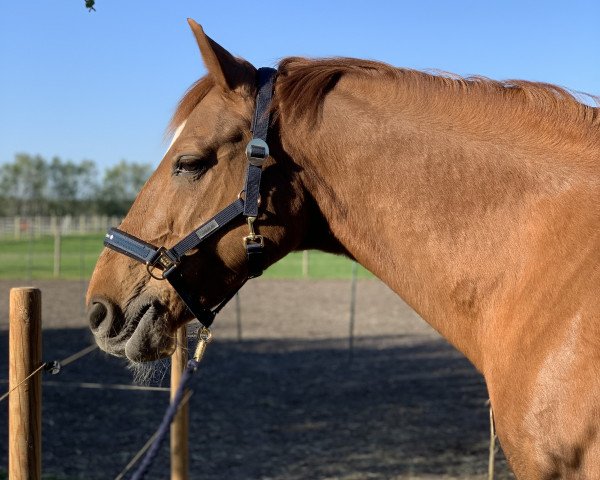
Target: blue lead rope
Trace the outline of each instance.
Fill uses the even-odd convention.
[[[157,432],[157,436],[149,450],[146,453],[138,468],[131,477],[131,480],[142,480],[155,459],[163,443],[172,422],[179,409],[179,407],[184,397],[185,391],[189,382],[199,365],[199,361],[194,359],[190,359],[187,364],[185,369],[181,377],[180,382],[175,395],[165,413],[161,423]]]
[[[193,358],[188,361],[185,369],[182,374],[178,387],[172,401],[166,411],[157,432],[156,437],[151,446],[144,456],[139,466],[132,476],[130,480],[142,480],[151,466],[159,451],[169,430],[170,426],[182,403],[187,386],[193,375],[197,370],[204,355],[207,346],[211,339],[211,330],[203,325],[198,331],[198,341]]]

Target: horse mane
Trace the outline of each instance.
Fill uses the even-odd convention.
[[[422,92],[430,100],[442,104],[455,94],[465,94],[471,97],[477,96],[483,103],[498,98],[512,100],[513,109],[522,112],[523,107],[532,109],[543,118],[554,117],[557,124],[592,127],[600,127],[600,108],[581,103],[576,95],[582,95],[598,105],[600,98],[587,94],[575,93],[562,87],[547,83],[518,80],[499,81],[480,76],[463,77],[446,72],[427,72],[403,68],[397,68],[381,62],[349,58],[308,59],[299,57],[289,57],[282,60],[278,67],[274,107],[291,119],[305,118],[313,122],[317,122],[325,97],[343,76],[354,76],[365,79],[381,79],[401,82],[414,92]],[[208,75],[201,78],[190,87],[180,101],[169,124],[167,132],[172,134],[179,125],[188,118],[193,110],[215,85],[213,78]]]
[[[313,60],[299,57],[289,57],[282,60],[279,66],[277,84],[277,98],[279,107],[286,115],[296,119],[305,117],[313,121],[317,120],[326,95],[343,76],[353,75],[362,77],[366,80],[379,78],[401,82],[414,92],[421,91],[434,102],[442,104],[453,94],[462,93],[472,96],[477,95],[483,101],[488,101],[494,97],[513,100],[514,108],[521,110],[525,106],[536,110],[546,116],[551,115],[559,117],[562,122],[574,122],[598,127],[600,123],[600,108],[584,104],[575,95],[587,98],[597,105],[600,99],[592,95],[569,91],[562,87],[547,83],[518,80],[497,81],[481,76],[462,77],[458,75],[440,71],[426,72],[396,67],[380,62],[350,58],[330,58]]]

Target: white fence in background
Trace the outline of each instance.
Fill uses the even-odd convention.
[[[95,215],[93,216],[65,216],[61,217],[53,216],[39,216],[27,217],[23,216],[9,217],[0,217],[0,237],[18,239],[37,238],[47,235],[73,235],[105,232],[108,228],[119,225],[122,219],[121,217]]]

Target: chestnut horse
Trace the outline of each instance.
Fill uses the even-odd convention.
[[[549,84],[434,75],[362,60],[342,58],[316,60],[285,58],[278,67],[271,107],[272,117],[268,140],[271,153],[263,167],[262,204],[255,226],[264,237],[267,266],[294,250],[317,249],[353,257],[389,286],[475,365],[486,379],[499,437],[511,466],[519,479],[600,479],[600,109],[580,103],[567,91]],[[120,228],[146,241],[171,246],[232,201],[242,187],[246,166],[245,150],[255,105],[255,68],[245,60],[236,58],[208,37],[198,24],[189,20],[208,73],[188,90],[172,119],[173,142],[156,171],[142,189]],[[152,360],[172,353],[175,330],[192,318],[169,284],[154,279],[135,261],[105,248],[98,261],[87,294],[90,322],[98,343],[105,351],[137,361]],[[244,281],[248,270],[241,240],[248,228],[241,218],[188,256],[182,273],[200,304],[211,308]]]

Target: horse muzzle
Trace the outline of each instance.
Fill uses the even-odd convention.
[[[156,300],[146,301],[140,299],[129,305],[124,312],[116,305],[105,297],[98,296],[91,298],[87,314],[91,329],[97,343],[101,349],[112,355],[125,357],[134,362],[152,361],[169,356],[175,348],[175,340],[168,327],[168,312],[165,306]]]

